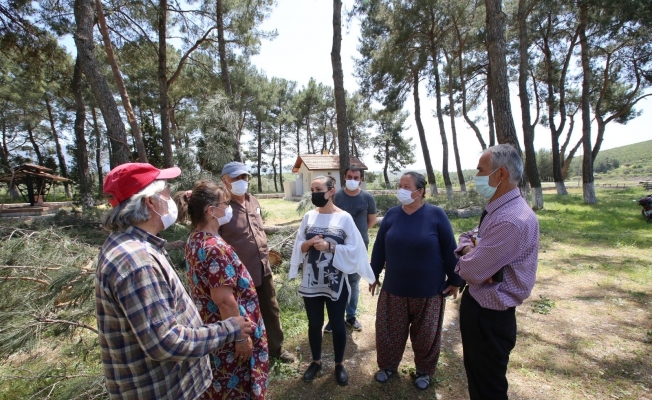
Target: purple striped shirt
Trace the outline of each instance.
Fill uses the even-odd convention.
[[[495,310],[501,310],[520,305],[530,294],[535,283],[538,258],[539,236],[539,226],[536,216],[528,204],[520,195],[519,189],[514,189],[486,205],[487,214],[482,223],[480,228],[461,234],[455,253],[459,258],[455,271],[468,283],[471,296],[483,307]],[[505,265],[503,282],[493,283],[485,282],[491,277]],[[472,251],[462,257],[460,252],[466,246],[474,247]],[[474,246],[474,233],[477,237],[477,244]]]

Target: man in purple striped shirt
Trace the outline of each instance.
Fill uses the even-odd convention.
[[[460,326],[470,399],[507,399],[508,384],[506,374],[510,353],[515,344],[517,328],[514,308],[521,304],[530,294],[535,282],[539,242],[539,229],[537,217],[521,195],[517,186],[523,174],[523,164],[519,153],[512,145],[502,144],[487,149],[480,158],[475,179],[477,192],[489,200],[478,226],[473,230],[462,234],[455,252],[459,259],[455,271],[468,283],[468,288],[463,295],[460,307]]]

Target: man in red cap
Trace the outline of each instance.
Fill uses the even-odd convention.
[[[215,324],[204,325],[196,308],[171,265],[164,247],[165,240],[155,236],[174,223],[177,217],[176,204],[170,199],[170,189],[165,180],[176,178],[180,173],[179,168],[158,169],[147,163],[129,163],[118,166],[107,175],[104,184],[104,193],[111,195],[110,202],[113,208],[105,219],[105,226],[112,231],[101,249],[95,279],[96,311],[102,360],[106,378],[106,386],[111,398],[166,399],[195,399],[209,387],[212,381],[209,354],[227,343],[251,334],[251,323],[242,317],[233,317]]]

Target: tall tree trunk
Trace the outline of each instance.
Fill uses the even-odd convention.
[[[89,167],[88,146],[85,134],[86,109],[82,93],[82,69],[78,58],[74,68],[73,78],[71,86],[75,102],[75,120],[74,124],[75,142],[75,155],[79,178],[79,189],[82,207],[83,210],[90,210],[94,205]]]
[[[91,109],[93,121],[93,128],[95,136],[96,144],[95,157],[95,161],[98,174],[98,196],[101,196],[103,193],[103,170],[101,153],[102,147],[101,136],[98,122],[95,107],[92,105]]]
[[[258,193],[262,193],[262,179],[261,175],[262,153],[262,122],[260,119],[258,122],[257,146],[257,169]]]
[[[300,134],[300,126],[298,123],[296,126],[296,144],[297,148],[296,153],[298,158],[300,155],[300,139],[301,141]]]
[[[0,119],[0,124],[2,124],[2,145],[0,148],[0,159],[2,171],[4,173],[11,173],[9,158],[10,155],[7,143],[7,132],[6,119],[2,118],[4,119]]]
[[[583,138],[580,138],[580,139],[573,148],[572,148],[567,157],[564,158],[563,164],[561,170],[564,181],[567,177],[568,170],[576,152],[583,143]]]
[[[283,142],[282,137],[283,139],[282,128],[282,124],[279,124],[279,141],[278,145],[279,173],[279,180],[281,188],[284,192],[283,176],[282,161],[282,148]]]
[[[2,130],[2,149],[1,153],[3,154],[2,159],[3,164],[2,167],[5,173],[11,173],[11,169],[9,159],[10,154],[8,145],[7,140],[7,133],[6,120],[2,119],[1,121],[3,129]],[[12,200],[16,200],[21,196],[14,181],[9,184],[9,192]]]
[[[273,179],[275,189],[275,193],[278,193],[277,177],[276,160],[276,141],[272,139],[273,151],[272,159]]]
[[[340,181],[342,188],[345,181],[346,170],[350,162],[349,151],[350,151],[347,125],[346,104],[341,57],[341,43],[342,39],[341,28],[341,16],[342,0],[333,0],[333,41],[331,57],[333,73],[335,102],[337,118],[337,127],[339,144]]]
[[[167,25],[167,0],[159,0],[158,21],[158,34],[159,38],[158,49],[158,70],[159,92],[160,124],[161,134],[163,149],[163,158],[164,168],[168,168],[173,166],[173,159],[171,138],[170,129],[168,90],[167,67],[167,43],[166,39]]]
[[[482,150],[486,149],[486,144],[479,129],[473,120],[472,121],[468,115],[467,108],[467,97],[466,84],[464,76],[463,53],[463,45],[461,37],[458,30],[458,42],[460,47],[458,53],[458,67],[460,79],[460,83],[462,92],[462,113],[464,118],[467,123],[473,130],[481,146]]]
[[[489,147],[494,146],[496,143],[495,128],[495,124],[493,114],[493,103],[491,100],[491,92],[490,88],[489,79],[487,81],[487,116],[489,132]]]
[[[413,82],[413,92],[415,115],[415,120],[417,127],[425,163],[428,183],[431,185],[430,194],[434,196],[438,194],[435,176],[426,139],[425,132],[421,119],[420,101],[419,92],[419,73],[418,68],[414,67],[412,68]]]
[[[490,81],[491,99],[493,106],[497,139],[500,144],[507,143],[511,144],[521,152],[511,111],[511,107],[509,95],[509,82],[507,78],[506,47],[506,43],[504,34],[505,24],[505,15],[501,8],[502,0],[485,0],[486,9],[487,45],[487,50],[489,61],[491,67],[489,77]]]
[[[454,155],[458,179],[460,185],[460,189],[462,192],[466,192],[466,188],[465,184],[464,175],[462,171],[458,145],[457,142],[457,136],[455,120],[455,113],[454,90],[453,85],[454,79],[452,69],[452,60],[445,51],[448,65],[450,66],[448,71],[449,75],[449,80],[448,78],[449,86],[448,90],[449,98],[450,117],[451,125],[451,130],[453,142]],[[478,137],[482,146],[486,147],[482,138],[480,134]],[[452,201],[452,189],[450,198],[449,196],[449,201]],[[443,119],[440,125],[443,126]]]
[[[385,189],[390,189],[390,183],[388,175],[389,161],[390,154],[389,150],[390,144],[390,139],[388,138],[385,142],[385,161],[383,169],[383,174],[385,182]]]
[[[534,148],[534,140],[536,120],[532,123],[530,111],[530,101],[527,86],[530,70],[528,50],[529,42],[527,27],[527,17],[529,12],[526,8],[525,0],[519,0],[517,17],[519,34],[519,54],[520,58],[519,67],[519,96],[521,109],[525,151],[526,155],[525,160],[525,166],[530,185],[533,191],[532,196],[531,205],[534,210],[542,209],[544,204],[543,201],[542,188],[537,166],[536,161],[536,152]],[[534,89],[536,95],[536,86]]]
[[[306,118],[307,139],[307,143],[308,153],[313,154],[315,153],[314,148],[314,143],[313,138],[311,133],[310,118],[309,114]]]
[[[62,149],[56,127],[51,105],[48,97],[46,94],[45,98],[45,102],[52,133],[52,137],[55,143],[55,147],[57,155],[61,177],[68,178],[68,174],[66,162]],[[65,181],[64,186],[65,195],[68,199],[72,197],[70,191],[69,182]]]
[[[448,201],[452,203],[453,197],[453,190],[448,168],[449,158],[449,151],[443,116],[441,101],[441,85],[438,65],[439,55],[439,51],[434,44],[434,40],[431,35],[431,55],[433,64],[432,69],[435,80],[436,100],[436,107],[437,117],[441,139],[443,152],[442,157],[442,173],[446,190]]]
[[[223,0],[216,0],[216,22],[218,34],[218,53],[220,65],[220,76],[224,90],[227,95],[229,100],[229,104],[231,104],[233,100],[233,93],[228,66],[228,59],[227,54],[224,21]],[[240,138],[238,134],[234,141],[233,159],[238,162],[242,162],[242,155],[240,145]]]
[[[590,92],[590,88],[591,72],[589,62],[589,47],[586,34],[586,30],[588,25],[588,5],[587,0],[581,0],[579,3],[579,30],[581,50],[581,62],[583,74],[581,99],[582,119],[583,159],[582,168],[583,190],[583,199],[586,204],[597,204],[597,199],[595,194],[593,170],[593,162],[591,140]]]
[[[29,140],[37,157],[37,164],[43,166],[44,164],[44,160],[42,154],[41,154],[39,146],[35,139],[31,125],[27,125],[28,138]]]
[[[220,77],[222,81],[223,87],[229,99],[229,103],[233,100],[233,95],[228,66],[228,61],[226,47],[223,6],[223,0],[216,0],[216,22],[218,33],[218,51],[220,66]]]
[[[112,168],[118,165],[129,162],[130,151],[124,126],[115,101],[108,84],[98,64],[93,51],[93,26],[95,17],[93,0],[74,0],[74,12],[77,29],[74,38],[77,50],[78,59],[90,86],[96,98],[107,128],[107,135],[110,141],[111,155],[110,163]]]
[[[125,84],[115,58],[105,17],[103,12],[101,0],[96,0],[95,2],[97,13],[97,18],[99,27],[103,40],[106,53],[118,90],[120,94],[123,106],[129,122],[137,151],[139,163],[147,163],[147,158],[145,148],[141,132],[132,107],[130,101]]]

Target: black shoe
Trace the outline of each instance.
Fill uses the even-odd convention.
[[[332,333],[332,329],[331,327],[330,320],[326,325],[323,330],[324,333]]]
[[[348,383],[348,375],[342,364],[337,364],[335,367],[335,377],[338,384],[338,385],[342,386],[346,386]]]
[[[313,361],[305,372],[303,376],[303,380],[307,382],[309,382],[313,381],[318,372],[321,371],[321,364]]]

